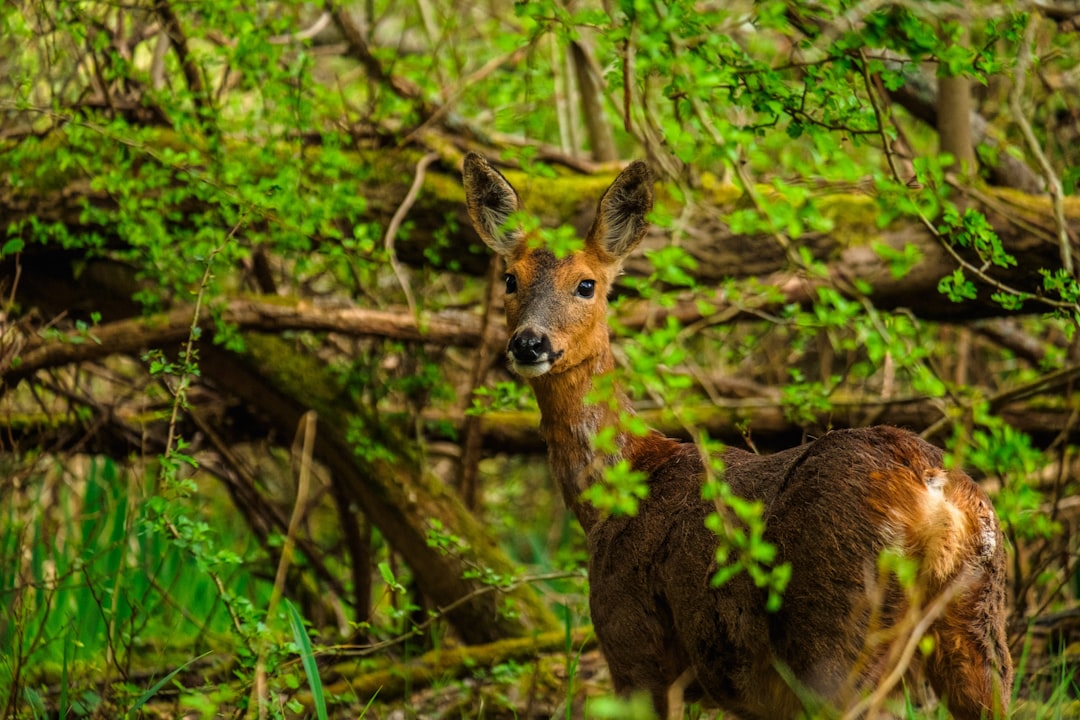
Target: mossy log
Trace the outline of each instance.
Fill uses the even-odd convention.
[[[965,319],[1007,314],[990,296],[996,288],[977,281],[978,297],[963,303],[951,303],[936,290],[941,278],[952,273],[958,265],[937,237],[918,220],[900,217],[880,226],[881,209],[869,195],[822,188],[811,199],[831,229],[804,233],[790,242],[824,263],[828,277],[814,280],[791,272],[785,249],[771,236],[734,234],[723,219],[742,202],[733,188],[713,189],[687,220],[688,233],[679,241],[699,263],[694,274],[701,285],[718,285],[730,278],[760,277],[783,291],[788,302],[812,302],[819,284],[837,280],[844,286],[858,280],[873,288],[872,300],[881,308],[906,307],[927,319]],[[457,156],[452,153],[426,171],[423,187],[408,216],[411,232],[397,240],[396,253],[403,262],[481,274],[488,268],[489,253],[476,236],[465,213]],[[1049,198],[1006,189],[983,188],[956,191],[957,203],[983,211],[1008,252],[1016,258],[1019,266],[1005,270],[987,268],[989,277],[1037,297],[1044,291],[1041,270],[1060,267],[1061,253]],[[127,247],[114,227],[85,220],[87,205],[107,213],[115,210],[115,200],[78,178],[28,178],[17,188],[0,183],[0,216],[31,241],[32,217],[40,224],[58,223],[72,236],[92,233],[103,238],[106,247]],[[611,179],[611,175],[537,177],[506,171],[528,207],[548,224],[567,223],[583,233],[592,222],[596,201]],[[385,226],[409,189],[417,156],[411,151],[356,152],[357,177],[347,179],[367,201],[367,221]],[[918,248],[919,259],[903,277],[895,277],[875,248],[882,245],[900,251],[910,244]],[[1073,237],[1080,235],[1080,198],[1065,198],[1065,218]],[[46,252],[49,265],[58,259],[54,251],[28,243],[22,262],[23,273],[33,272],[34,256]],[[645,252],[671,242],[665,230],[653,228],[642,245]],[[626,264],[629,275],[648,275],[652,268],[642,252]],[[11,281],[16,266],[7,259],[0,261],[0,279]],[[674,199],[661,197],[668,213],[679,216],[683,210]],[[764,193],[765,212],[785,199]],[[435,243],[450,221],[458,231]],[[975,265],[983,265],[964,248],[956,250]],[[1046,308],[1030,301],[1024,311],[1040,312]],[[86,260],[75,251],[68,258],[69,262]],[[337,242],[315,234],[312,242]],[[194,209],[185,207],[180,216],[196,215]],[[177,185],[188,180],[178,172]],[[144,192],[162,194],[161,188]]]
[[[488,668],[512,660],[529,660],[543,654],[564,650],[573,655],[596,648],[597,642],[591,627],[581,627],[568,633],[564,630],[552,631],[525,638],[515,638],[482,645],[449,647],[430,651],[415,659],[403,662],[381,661],[374,670],[356,661],[336,663],[323,674],[331,674],[339,678],[324,684],[324,694],[329,697],[351,695],[362,701],[376,696],[382,701],[434,683],[463,677],[479,668]],[[298,695],[297,699],[307,707],[311,707],[314,701],[309,691]]]

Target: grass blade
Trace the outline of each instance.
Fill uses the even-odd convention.
[[[151,699],[160,689],[176,675],[189,666],[210,654],[209,651],[199,656],[194,658],[179,666],[162,678],[142,694],[129,709],[128,714],[128,718],[134,718],[143,705]]]
[[[307,675],[317,715],[320,720],[328,720],[324,694],[318,669],[310,639],[299,614],[294,605],[286,599],[285,604],[289,613],[289,618],[295,641],[300,650],[301,658],[306,675]]]

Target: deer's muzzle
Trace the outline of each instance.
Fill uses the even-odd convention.
[[[519,331],[513,335],[509,342],[507,353],[514,371],[525,377],[534,377],[546,373],[551,367],[554,361],[562,355],[562,351],[555,352],[548,336],[528,328]]]

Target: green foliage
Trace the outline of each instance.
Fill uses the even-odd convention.
[[[586,709],[586,717],[599,719],[604,718],[617,718],[621,720],[647,720],[655,717],[650,697],[644,693],[639,693],[627,699],[608,696],[591,699]]]
[[[974,283],[967,278],[963,270],[958,268],[951,273],[953,274],[943,277],[939,282],[938,287],[938,291],[947,296],[952,302],[961,303],[967,300],[972,300],[976,298],[977,292]]]
[[[905,277],[911,270],[915,266],[923,260],[923,253],[915,244],[906,244],[902,250],[897,250],[883,243],[876,242],[872,245],[874,250],[882,260],[888,263],[891,275],[897,279]]]
[[[724,467],[720,455],[721,446],[705,437],[700,443],[710,463],[710,473],[702,489],[703,498],[714,503],[717,511],[707,516],[706,525],[720,538],[715,557],[719,568],[712,580],[713,586],[720,586],[744,572],[749,576],[756,586],[767,592],[766,609],[773,613],[780,608],[784,591],[791,577],[791,564],[777,561],[777,547],[765,539],[766,527],[762,502],[743,498],[735,494],[723,480]]]
[[[488,411],[509,410],[515,410],[535,404],[527,388],[520,383],[507,381],[500,381],[490,387],[486,386],[477,387],[473,392],[472,404],[466,412],[471,415],[481,415]]]
[[[582,499],[591,504],[604,514],[619,515],[636,515],[640,503],[648,494],[647,473],[633,469],[628,460],[624,458],[604,468],[603,480],[590,485],[582,494]]]
[[[937,230],[950,241],[961,247],[974,249],[981,263],[994,265],[1005,268],[1017,266],[1016,258],[1006,252],[999,238],[983,214],[970,208],[966,209],[962,215],[951,203],[945,207],[942,217],[942,223]]]

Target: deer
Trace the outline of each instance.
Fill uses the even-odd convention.
[[[646,234],[654,195],[652,174],[643,160],[628,164],[600,197],[595,218],[580,250],[557,255],[519,222],[523,202],[504,175],[478,153],[468,153],[462,171],[467,212],[479,237],[505,264],[504,312],[509,334],[506,355],[511,370],[526,381],[535,395],[553,480],[584,532],[587,543],[590,615],[616,694],[648,693],[658,718],[683,718],[683,702],[700,702],[747,719],[874,715],[865,699],[896,670],[895,644],[879,641],[915,609],[927,607],[920,630],[933,641],[929,653],[915,651],[901,673],[920,672],[953,717],[963,720],[1005,716],[1014,672],[1006,638],[1005,547],[997,516],[985,492],[965,472],[944,467],[943,451],[907,430],[889,426],[831,430],[800,446],[765,455],[729,446],[722,451],[723,480],[736,495],[761,503],[767,539],[792,571],[778,611],[767,610],[765,593],[743,572],[716,587],[718,535],[705,524],[716,504],[702,498],[707,462],[697,444],[651,431],[643,436],[627,430],[617,416],[634,411],[622,390],[601,403],[588,400],[596,379],[615,369],[608,324],[608,296],[625,260]],[[603,481],[605,467],[623,459],[647,476],[648,492],[635,515],[604,514],[581,496],[592,484]],[[919,569],[914,589],[880,575],[879,560],[889,549],[913,560]],[[604,427],[615,427],[615,453],[595,449],[592,438]]]

